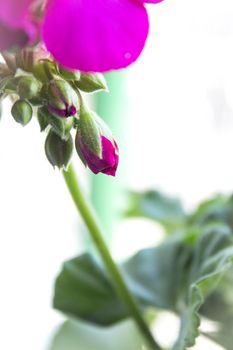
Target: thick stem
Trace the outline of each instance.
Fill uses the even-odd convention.
[[[144,336],[150,349],[157,350],[161,350],[160,346],[157,344],[152,335],[142,316],[135,299],[129,290],[125,282],[119,269],[115,263],[103,238],[102,230],[99,225],[92,208],[87,201],[80,187],[74,171],[72,165],[70,165],[67,171],[63,170],[63,175],[68,188],[78,210],[87,227],[104,264],[120,298],[127,308],[130,315],[134,320],[141,332]]]

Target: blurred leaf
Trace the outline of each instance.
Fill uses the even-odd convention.
[[[181,237],[174,237],[158,247],[146,249],[139,252],[130,259],[123,265],[125,276],[131,289],[144,309],[149,306],[168,310],[177,311],[177,298],[181,288],[181,286],[185,284],[184,278],[189,270],[191,251],[189,246],[184,243]]]
[[[120,300],[104,270],[99,265],[90,254],[84,254],[64,263],[62,270],[57,279],[55,285],[55,291],[53,303],[55,308],[71,316],[82,319],[89,322],[101,325],[110,325],[126,318],[129,317],[127,310]],[[184,273],[185,258],[188,258],[186,249],[181,245],[180,239],[173,239],[159,247],[141,251],[124,264],[122,265],[121,269],[130,288],[140,303],[141,308],[145,309],[150,306],[158,307],[162,309],[175,310],[175,298],[174,288],[179,285],[178,281],[180,272]],[[173,272],[176,267],[176,273]]]
[[[232,232],[226,227],[221,227],[208,230],[198,238],[196,245],[194,246],[193,257],[189,277],[189,282],[186,288],[186,300],[182,310],[181,311],[181,322],[180,333],[177,341],[174,346],[174,350],[183,350],[195,344],[195,339],[199,333],[198,329],[200,322],[200,317],[198,312],[205,299],[217,286],[222,275],[232,266],[233,256],[233,245]]]
[[[216,195],[214,198],[207,200],[200,204],[196,211],[189,217],[188,224],[191,225],[205,225],[211,223],[211,224],[216,223],[223,223],[229,225],[233,230],[233,196]]]
[[[233,296],[232,292],[233,272],[232,268],[227,275],[221,282],[221,284],[214,293],[211,294],[207,299],[200,311],[202,315],[203,315],[212,321],[216,322],[214,330],[202,333],[212,340],[216,342],[222,346],[227,350],[232,350],[233,338]]]
[[[144,250],[138,253],[125,263],[121,267],[129,287],[134,294],[142,310],[145,310],[150,307],[155,307],[170,310],[180,315],[181,319],[180,333],[173,350],[183,350],[193,345],[199,332],[200,317],[198,313],[200,307],[218,284],[220,278],[232,264],[233,256],[233,239],[231,230],[226,226],[217,225],[204,229],[202,233],[196,236],[196,240],[191,244],[187,237],[179,236],[173,236],[165,243],[158,247]],[[86,254],[66,263],[56,283],[54,305],[58,309],[73,316],[91,322],[103,325],[108,325],[128,317],[127,311],[121,303],[114,291],[109,280],[102,269],[90,255]]]
[[[133,323],[129,321],[121,323],[116,326],[105,329],[92,326],[79,322],[69,320],[63,324],[55,336],[49,349],[50,350],[120,350],[118,349],[127,350],[146,350],[140,335]]]
[[[181,225],[182,227],[186,218],[186,215],[181,203],[178,199],[169,197],[157,191],[150,190],[152,191],[140,192],[131,192],[129,198],[130,203],[129,208],[126,213],[126,216],[131,217],[145,217],[156,221],[163,225],[165,229],[169,232],[175,229],[177,230]]]
[[[85,254],[64,263],[62,271],[58,277],[55,284],[54,307],[70,315],[95,323],[102,325],[108,325],[127,317],[127,313],[115,292],[109,280],[102,269],[90,254]]]

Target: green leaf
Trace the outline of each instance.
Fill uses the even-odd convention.
[[[198,238],[193,250],[193,256],[188,279],[188,283],[185,289],[185,293],[183,299],[185,303],[180,313],[181,317],[181,322],[180,333],[177,341],[174,346],[173,350],[183,350],[194,345],[195,344],[195,340],[199,333],[198,329],[200,324],[200,317],[198,312],[205,299],[217,286],[223,274],[232,266],[233,256],[233,247],[232,232],[226,227],[221,227],[208,230]],[[182,293],[180,297],[182,299]]]
[[[207,332],[203,332],[203,334],[212,340],[216,342],[222,346],[227,350],[232,350],[233,338],[233,297],[232,292],[233,272],[232,268],[226,275],[218,287],[216,291],[209,296],[200,311],[202,315],[211,320],[215,322],[215,326],[213,330]]]
[[[216,195],[215,197],[205,201],[200,204],[195,212],[189,217],[188,224],[191,225],[197,225],[201,226],[211,223],[211,224],[216,223],[220,223],[228,225],[233,229],[233,196]]]
[[[183,226],[186,218],[186,215],[181,203],[178,199],[169,197],[157,191],[150,190],[152,191],[140,192],[131,192],[129,196],[129,202],[130,200],[129,208],[126,213],[126,216],[131,217],[145,217],[156,221],[163,225],[165,229],[169,232],[175,229],[176,230],[181,226]]]
[[[109,280],[101,268],[91,255],[85,254],[77,258],[71,260],[65,263],[61,273],[56,280],[54,300],[53,303],[55,308],[60,310],[71,316],[80,318],[90,322],[102,325],[108,325],[127,317],[127,313],[115,292]]]
[[[222,275],[232,266],[233,254],[233,241],[232,232],[227,226],[218,225],[204,228],[194,237],[192,232],[192,241],[188,236],[173,236],[159,247],[143,250],[122,265],[121,268],[130,289],[137,300],[142,311],[152,307],[169,310],[181,316],[181,323],[179,336],[174,346],[173,350],[184,350],[194,344],[199,332],[200,317],[199,310],[204,301],[217,286]],[[102,325],[110,325],[129,316],[114,290],[108,278],[103,270],[90,255],[86,254],[66,263],[56,283],[54,305],[58,309],[74,317]]]
[[[79,322],[69,320],[62,325],[53,339],[49,350],[120,350],[118,349],[127,350],[147,350],[145,346],[143,346],[143,341],[133,322],[127,322],[121,323],[116,326],[105,329],[92,326]]]

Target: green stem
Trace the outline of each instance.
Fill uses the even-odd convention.
[[[128,288],[125,282],[119,269],[113,260],[106,244],[103,238],[102,230],[99,225],[92,208],[87,201],[80,187],[74,171],[72,165],[70,165],[67,171],[63,170],[63,175],[68,188],[78,210],[88,229],[98,251],[108,272],[111,277],[113,283],[120,298],[127,308],[131,316],[134,320],[141,332],[144,336],[150,348],[154,350],[161,350],[160,346],[157,344],[152,335],[142,316],[139,308],[136,301],[131,293]]]

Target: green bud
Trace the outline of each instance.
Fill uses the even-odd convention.
[[[77,134],[82,133],[82,136],[90,151],[91,152],[96,155],[99,156],[101,155],[101,145],[100,134],[99,130],[98,125],[95,120],[95,114],[91,111],[90,111],[85,107],[83,105],[80,111],[80,117],[78,123]]]
[[[50,115],[48,121],[49,119],[49,124],[50,124],[54,132],[55,132],[62,138],[60,139],[67,140],[69,137],[70,131],[72,128],[74,123],[74,119],[75,118],[71,117],[64,119],[59,117],[53,116],[55,115]]]
[[[82,72],[80,79],[81,80],[75,81],[76,88],[77,87],[81,90],[88,93],[92,92],[96,92],[100,90],[104,90],[108,91],[108,89],[106,81],[103,75],[98,73],[94,74],[83,74]]]
[[[73,116],[78,112],[79,108],[79,100],[78,96],[76,92],[69,83],[62,79],[58,78],[57,79],[51,80],[43,92],[43,96],[47,101],[47,107],[49,112],[54,115],[58,117],[65,118]]]
[[[35,77],[39,80],[44,83],[48,83],[50,80],[54,79],[54,77],[58,75],[58,70],[55,62],[52,61],[47,59],[43,59],[41,60],[40,60],[34,65],[33,70],[32,70]]]
[[[31,106],[27,101],[23,100],[19,99],[21,100],[17,100],[12,107],[11,112],[12,115],[16,122],[20,123],[23,126],[27,125],[30,121],[32,117],[33,113],[33,110]]]
[[[42,107],[38,108],[37,114],[37,118],[40,126],[40,130],[41,132],[45,130],[49,124],[47,115],[47,111],[45,107]]]
[[[70,134],[67,140],[62,140],[54,131],[50,130],[48,135],[47,136],[45,144],[45,151],[47,158],[52,165],[53,167],[57,166],[59,169],[67,167],[71,158],[73,150],[73,142],[72,138]]]
[[[80,79],[81,75],[80,71],[74,70],[70,70],[66,69],[63,67],[59,66],[59,72],[62,77],[66,80],[75,80],[75,81]]]
[[[56,117],[48,111],[46,107],[43,107],[39,109],[38,113],[40,116],[42,124],[42,128],[45,124],[45,122],[49,125],[51,126],[53,130],[61,139],[66,140],[69,138],[70,131],[72,128],[74,124],[74,119],[73,117],[65,118]]]
[[[23,76],[19,81],[17,89],[18,95],[19,95],[21,99],[27,99],[29,100],[34,99],[39,97],[39,94],[42,86],[40,82],[35,78],[32,76]]]

